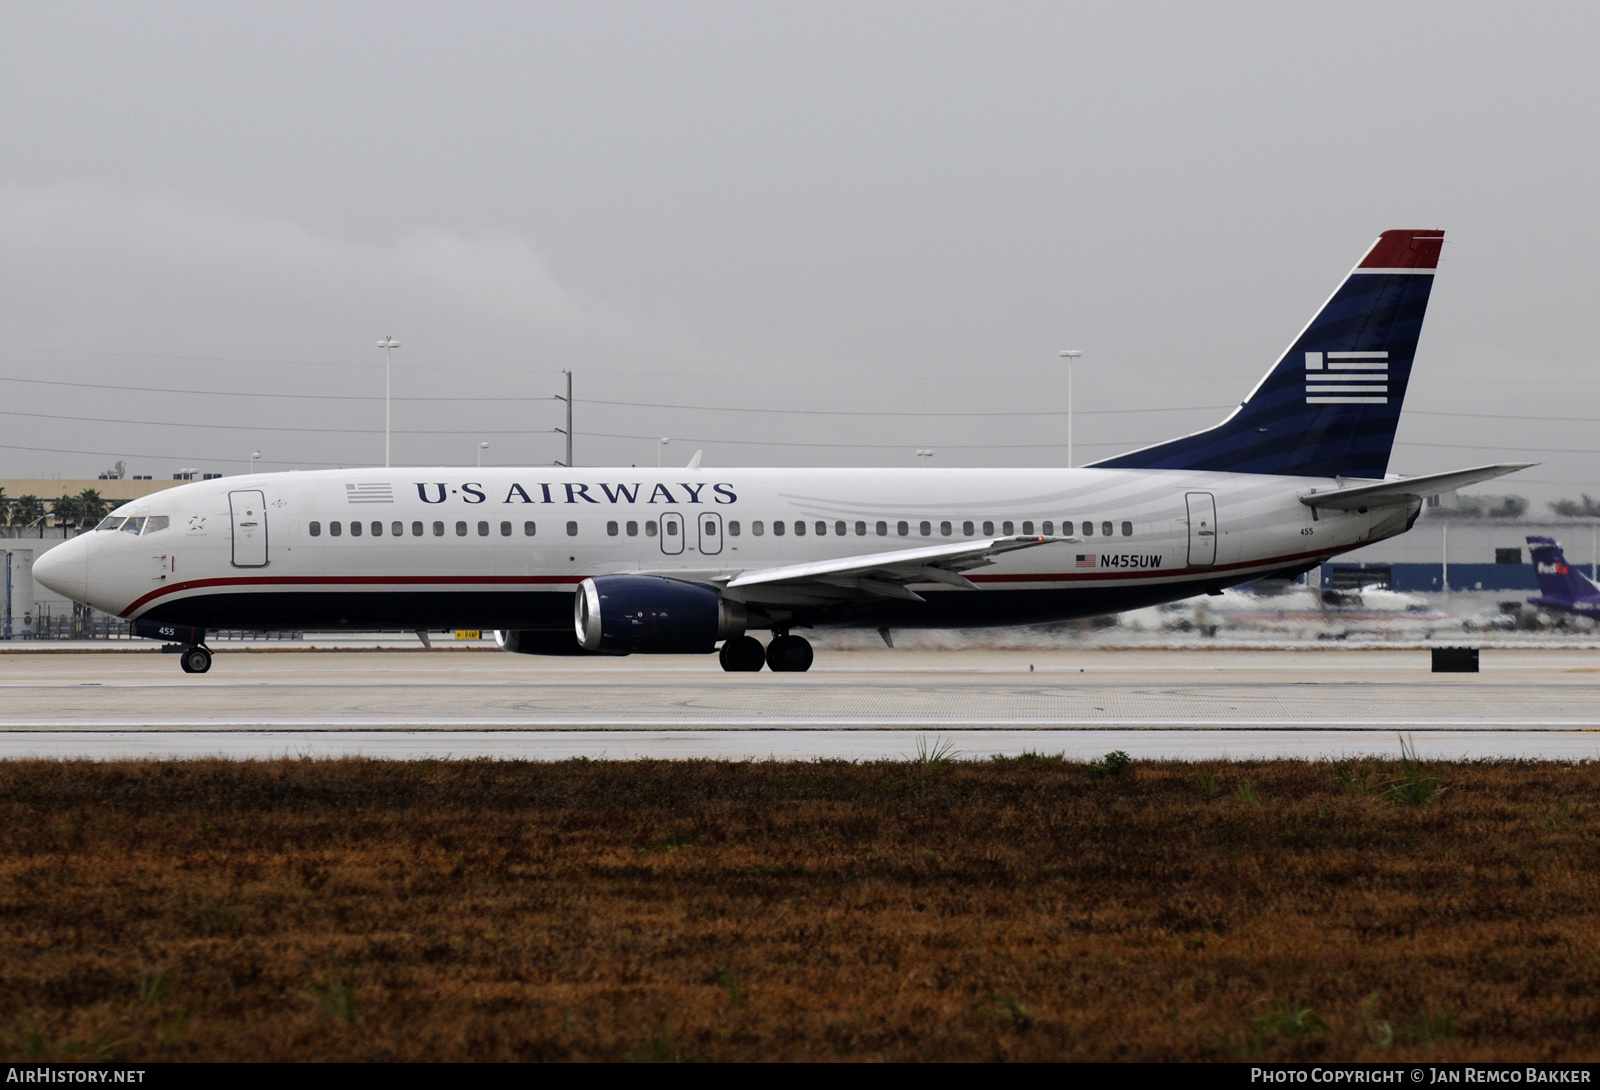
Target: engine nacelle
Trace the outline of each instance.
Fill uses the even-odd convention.
[[[606,653],[589,651],[578,643],[571,628],[557,631],[539,630],[496,630],[493,635],[499,649],[512,653],[547,656],[586,656]]]
[[[743,635],[747,622],[744,604],[724,599],[717,589],[700,584],[654,576],[614,575],[585,579],[576,592],[574,614],[577,641],[585,650],[618,653],[709,653],[718,641]]]

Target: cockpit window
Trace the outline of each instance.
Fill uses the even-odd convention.
[[[108,516],[96,527],[96,531],[103,531],[116,530],[125,521],[125,517],[117,516]]]
[[[148,535],[168,528],[170,521],[169,516],[151,516],[146,519],[143,534]]]
[[[146,520],[142,517],[127,518],[119,528],[123,532],[132,534],[136,536],[140,534]]]

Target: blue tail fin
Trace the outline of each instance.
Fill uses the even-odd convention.
[[[1393,230],[1385,231],[1267,375],[1229,418],[1211,429],[1094,463],[1097,467],[1206,470],[1325,477],[1384,478],[1443,239],[1443,231]]]
[[[1547,604],[1563,606],[1580,599],[1600,597],[1600,589],[1569,565],[1559,544],[1552,538],[1528,535],[1527,541],[1540,590],[1540,598]]]

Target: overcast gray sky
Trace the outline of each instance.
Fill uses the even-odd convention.
[[[1541,460],[1514,488],[1539,499],[1600,487],[1595,324],[1600,207],[1600,8],[1592,4],[535,4],[33,4],[0,1],[0,476],[90,476],[122,457],[131,472],[240,471],[254,449],[268,469],[382,463],[382,335],[395,335],[395,462],[469,464],[481,439],[493,463],[546,464],[561,455],[560,369],[575,370],[580,464],[654,464],[659,435],[679,463],[703,446],[708,465],[909,465],[927,447],[939,465],[1064,465],[1066,391],[1057,349],[1078,347],[1078,461],[1209,425],[1249,390],[1381,229],[1440,226],[1449,236],[1391,471],[1423,472],[1500,459]]]

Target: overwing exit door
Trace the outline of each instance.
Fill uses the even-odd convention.
[[[248,490],[229,492],[232,538],[232,565],[238,567],[262,567],[268,565],[268,536],[264,496],[261,491]]]
[[[1214,497],[1211,493],[1192,492],[1186,494],[1189,527],[1188,544],[1188,566],[1193,567],[1210,567],[1214,565],[1216,556],[1216,517]]]
[[[695,515],[699,533],[699,551],[707,556],[721,553],[723,532],[721,515],[711,512]]]
[[[675,513],[662,514],[660,521],[660,542],[663,553],[670,555],[682,554],[684,547],[684,528],[682,516]]]

